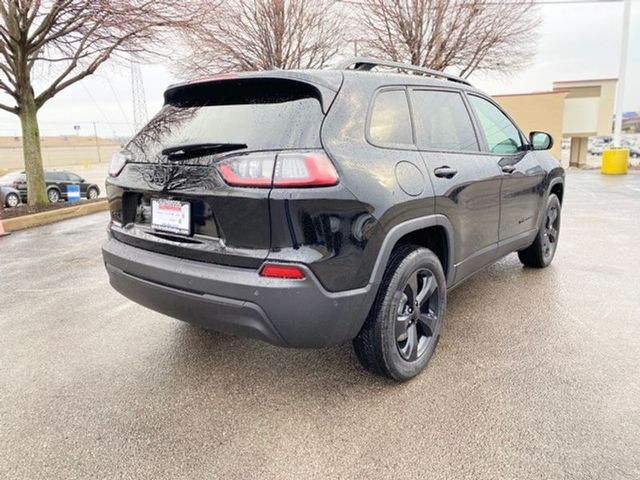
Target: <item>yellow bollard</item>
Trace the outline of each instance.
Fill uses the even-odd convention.
[[[605,149],[602,156],[602,163],[601,172],[604,174],[614,175],[627,174],[628,166],[629,150],[625,148],[612,148],[610,149]]]

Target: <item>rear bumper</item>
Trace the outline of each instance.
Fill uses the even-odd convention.
[[[276,345],[301,348],[316,348],[342,343],[355,337],[363,324],[370,306],[372,286],[343,292],[327,292],[310,270],[304,267],[306,278],[302,280],[275,279],[260,277],[256,270],[215,265],[174,257],[137,248],[111,238],[102,247],[105,264],[112,286],[126,297],[142,305],[175,318],[225,333],[256,338]]]

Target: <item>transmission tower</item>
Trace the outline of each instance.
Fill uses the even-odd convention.
[[[140,65],[132,60],[131,63],[131,72],[132,92],[133,114],[134,129],[136,133],[147,123],[148,119],[146,100]]]

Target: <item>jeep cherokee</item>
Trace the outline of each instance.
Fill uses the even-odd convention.
[[[218,331],[247,336],[288,347],[322,347],[352,340],[358,358],[367,369],[400,381],[417,375],[431,358],[444,325],[447,291],[484,267],[514,251],[528,267],[545,267],[552,261],[558,242],[565,170],[548,152],[553,138],[540,131],[524,136],[510,117],[489,97],[460,78],[419,67],[359,57],[336,69],[225,74],[168,87],[163,108],[111,161],[107,190],[111,216],[103,256],[112,286],[131,300],[173,317]]]

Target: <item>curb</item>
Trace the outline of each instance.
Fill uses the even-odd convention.
[[[105,200],[88,204],[62,208],[46,212],[43,212],[12,218],[2,220],[5,230],[9,232],[21,230],[37,226],[45,225],[68,219],[86,215],[102,211],[108,210],[108,202],[105,198]]]

